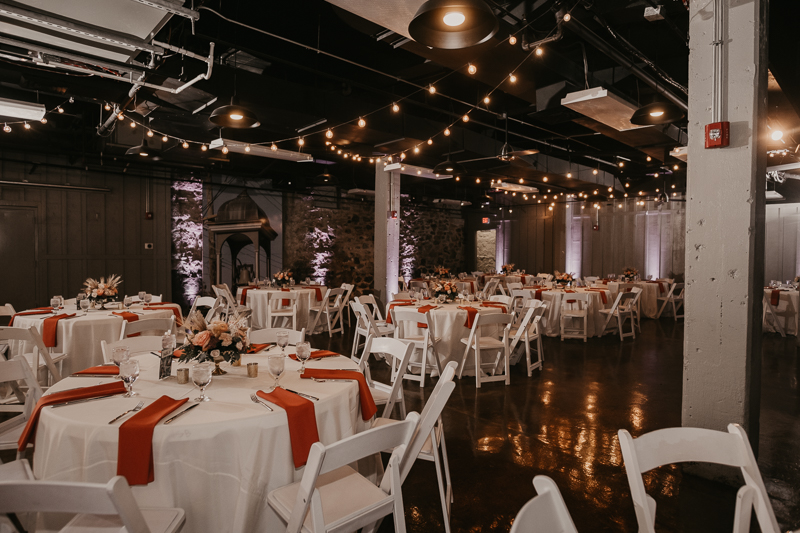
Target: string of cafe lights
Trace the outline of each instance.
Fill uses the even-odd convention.
[[[70,97],[51,109],[46,111],[42,118],[38,121],[42,124],[47,124],[48,120],[47,116],[53,113],[62,114],[65,112],[64,106],[68,103],[74,103],[74,97]],[[33,127],[31,123],[37,121],[19,120],[14,121],[3,121],[3,132],[12,134],[13,128],[10,126],[22,124],[25,130],[29,130]]]

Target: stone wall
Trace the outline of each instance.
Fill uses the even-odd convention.
[[[477,266],[477,270],[483,272],[490,272],[496,270],[496,229],[482,230],[476,232]]]
[[[322,201],[311,196],[287,195],[284,200],[284,267],[293,269],[295,279],[311,278],[330,287],[337,287],[346,282],[355,284],[354,294],[361,294],[374,288],[374,201],[367,200],[340,199],[338,205],[329,199]],[[463,221],[458,210],[447,211],[410,205],[403,201],[401,219],[401,273],[407,278],[417,275],[421,268],[443,265],[456,272],[464,270],[464,242]]]

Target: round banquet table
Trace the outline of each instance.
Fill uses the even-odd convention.
[[[471,330],[465,326],[468,312],[458,307],[474,307],[478,309],[479,314],[489,314],[502,313],[501,309],[494,307],[479,307],[477,302],[461,304],[453,303],[438,304],[439,308],[432,310],[430,314],[434,324],[435,335],[441,339],[436,346],[442,368],[451,361],[455,361],[460,365],[466,346],[460,342],[462,338],[468,338]],[[464,371],[464,375],[474,375],[474,355],[470,354],[466,361]],[[406,323],[405,335],[422,335],[421,329],[414,326],[409,327]],[[484,362],[494,361],[494,355],[487,350],[482,355]],[[421,362],[421,351],[416,350],[412,357],[410,362]],[[398,307],[402,309],[418,309],[420,305]],[[500,335],[501,327],[495,327],[493,334]],[[425,299],[421,305],[437,305]],[[437,373],[436,367],[431,368],[428,364],[427,371]]]
[[[101,347],[101,341],[111,342],[119,340],[124,319],[112,312],[121,312],[125,309],[89,309],[87,314],[82,310],[67,305],[61,313],[78,314],[73,318],[59,320],[57,324],[55,353],[68,353],[67,357],[63,360],[61,374],[66,377],[73,372],[104,363]],[[172,308],[177,303],[157,310],[143,310],[141,305],[131,306],[130,311],[138,313],[140,319],[161,318],[169,318],[173,316]],[[35,326],[41,334],[45,318],[53,315],[30,315],[28,316],[17,316],[14,322],[14,327],[27,328]],[[33,351],[33,346],[21,341],[9,341],[10,357]],[[162,335],[164,331],[151,333]]]
[[[249,289],[246,294],[245,305],[252,310],[251,326],[255,329],[262,329],[270,327],[267,323],[269,294],[284,292],[279,289]],[[319,289],[321,297],[324,298],[327,290],[326,286],[307,287],[298,285],[290,289],[298,292],[297,331],[306,328],[307,335],[313,333],[308,330],[313,320],[311,312],[312,302],[316,305],[317,300],[317,292],[315,288]],[[237,302],[241,302],[242,289],[240,287],[237,292]]]
[[[799,316],[798,309],[800,309],[800,291],[783,289],[780,292],[780,298],[777,306],[773,306],[777,314],[777,318],[784,329],[785,335],[797,335],[799,328]],[[763,331],[768,332],[778,332],[773,323],[774,319],[770,317],[765,312],[763,323]],[[771,299],[772,289],[764,289],[764,294],[767,299]]]
[[[286,412],[273,404],[274,413],[252,402],[249,395],[259,389],[267,391],[274,380],[268,373],[265,353],[243,356],[241,368],[221,365],[228,375],[214,376],[206,392],[212,399],[166,426],[161,421],[155,428],[153,436],[154,483],[131,487],[139,506],[183,508],[187,514],[184,531],[198,533],[282,531],[286,526],[267,504],[268,491],[301,480],[304,468],[294,469]],[[176,399],[189,398],[188,406],[200,391],[191,383],[179,385],[174,377],[178,367],[188,365],[173,363],[172,377],[157,381],[159,359],[149,354],[137,355],[141,367],[140,376],[133,388],[140,395],[133,398],[115,397],[59,408],[46,408],[42,411],[35,439],[34,473],[37,479],[105,483],[116,475],[119,422],[109,426],[108,421],[143,400],[146,406],[164,394]],[[287,358],[285,371],[280,381],[282,386],[319,397],[314,403],[320,441],[329,444],[366,429],[369,424],[361,419],[357,381],[319,382],[300,378],[299,363]],[[114,378],[69,377],[51,388],[50,392],[110,382]],[[307,363],[308,368],[358,368],[348,357],[333,357]],[[260,362],[258,378],[247,378],[246,362]],[[269,353],[279,353],[280,349],[274,346]]]
[[[655,319],[658,314],[659,306],[663,305],[663,301],[659,301],[657,297],[665,297],[668,295],[672,282],[671,280],[666,280],[661,284],[654,282],[642,281],[638,282],[624,283],[625,286],[634,286],[642,289],[642,294],[640,300],[640,306],[642,315],[648,318]],[[606,284],[599,280],[596,285],[605,286],[610,290],[615,300],[620,290],[620,282],[609,282]],[[671,316],[673,312],[669,304],[664,310],[661,316]]]
[[[587,315],[587,331],[589,337],[601,336],[604,323],[607,318],[600,310],[610,308],[613,304],[613,299],[610,290],[603,291],[606,296],[606,303],[603,302],[602,292],[580,288],[568,289],[580,293],[588,292],[590,294],[589,307]],[[561,289],[548,289],[541,292],[542,301],[547,302],[548,306],[547,310],[544,316],[544,335],[554,337],[560,336],[560,317],[561,313],[562,297],[565,291]]]

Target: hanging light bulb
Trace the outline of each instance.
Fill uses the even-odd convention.
[[[225,145],[224,144],[221,150],[223,154],[228,154],[229,152],[229,150],[227,146]]]
[[[329,139],[331,139],[333,137],[333,133],[331,129],[328,129],[325,134],[325,136]]]
[[[335,145],[331,145],[330,147],[331,151],[335,151],[337,149]]]
[[[399,112],[400,108],[398,104],[397,103],[393,103],[392,106],[392,111],[396,113]]]
[[[449,136],[451,132],[450,132],[449,128],[446,128],[444,131],[444,135],[447,136]]]
[[[27,121],[25,122],[24,123],[24,127],[27,131],[28,130],[32,127],[30,125]]]
[[[470,121],[469,116],[470,115],[466,114],[462,116],[462,121],[466,123]]]
[[[405,151],[404,153],[403,151],[400,155],[400,157],[401,161],[405,159],[406,157]]]
[[[428,145],[432,145],[433,143],[432,139],[430,137],[427,142]]]
[[[153,131],[148,129],[147,133],[145,134],[149,137],[153,137],[154,133],[152,132]]]
[[[270,149],[273,151],[277,151],[278,149],[277,145],[274,143],[272,143]]]
[[[132,129],[136,128],[136,122],[132,121],[130,123],[131,130]]]
[[[182,148],[187,149],[189,148],[189,143],[185,141],[183,141],[182,146]]]
[[[60,113],[64,113],[64,109],[60,106],[57,106],[57,111]]]
[[[6,123],[5,125],[4,123],[3,131],[6,133],[10,133],[12,130],[12,128]]]
[[[436,92],[436,88],[431,84],[428,89],[429,93],[431,94],[435,94]]]
[[[522,178],[520,178],[519,181],[520,184],[523,184],[524,183],[524,179]]]
[[[165,143],[169,140],[167,135],[163,135],[161,139],[163,143]]]
[[[122,120],[124,119],[124,115],[123,112],[119,112],[117,115],[118,120]]]
[[[246,153],[249,153],[251,150],[251,148],[249,144],[247,144],[244,149]]]
[[[48,121],[46,117],[42,117],[40,121],[43,124],[47,124]]]
[[[477,69],[473,64],[469,64],[468,67],[468,72],[473,75],[476,74],[477,70]]]
[[[657,172],[655,173],[654,174],[654,178],[658,178],[659,177],[659,173]]]
[[[651,156],[647,156],[646,161],[648,162],[652,161],[652,160]]]
[[[358,121],[358,126],[362,128],[366,126],[366,121],[362,118],[364,117],[360,117]]]
[[[674,165],[673,169],[676,171],[679,170],[679,166],[677,165],[678,164]]]
[[[630,187],[630,184],[629,183],[625,183],[625,187],[628,188]]]
[[[201,151],[207,151],[208,147],[206,144],[202,144],[204,145],[201,145]]]
[[[480,177],[476,178],[476,184],[480,184],[481,183],[481,179],[479,178]]]
[[[370,158],[369,161],[369,163],[374,163],[374,158]]]
[[[510,45],[514,45],[517,43],[517,39],[515,35],[510,35],[509,38],[509,43]]]
[[[571,15],[570,13],[566,13],[563,17],[563,21],[565,22],[569,22],[571,19]]]
[[[539,47],[538,46],[535,50],[535,55],[541,57],[543,54],[543,48]]]
[[[298,139],[298,144],[299,146],[303,146],[305,143],[303,136]]]
[[[511,83],[515,83],[517,80],[517,79],[516,75],[512,74],[509,76],[509,80]]]
[[[593,175],[597,175],[598,174],[598,170],[597,169],[593,169],[593,172],[592,170]]]
[[[106,111],[110,111],[111,109],[111,107],[107,102],[104,106],[104,110]]]
[[[456,176],[455,179],[455,181],[460,181],[460,177],[458,176]]]
[[[414,152],[415,154],[419,153],[419,147],[417,146],[414,147]]]
[[[543,179],[544,182],[547,182],[548,181],[548,177],[546,175]]]
[[[342,150],[340,149],[337,150],[337,155],[341,155],[342,154]]]
[[[618,165],[620,168],[624,167],[624,162],[622,161],[621,160],[618,164]]]
[[[566,174],[567,178],[572,178],[572,173],[570,172]]]
[[[490,102],[490,98],[488,95],[484,97],[483,102],[484,104],[488,105]]]

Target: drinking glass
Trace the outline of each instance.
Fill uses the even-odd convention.
[[[118,346],[113,348],[112,349],[112,360],[114,364],[120,367],[122,363],[130,359],[130,349],[126,346]]]
[[[84,298],[80,300],[80,308],[84,311],[84,315],[88,314],[88,310],[90,306],[90,302],[88,299]]]
[[[63,308],[65,303],[65,301],[63,295],[57,295],[56,298],[58,298],[60,302],[59,305],[59,306]]]
[[[285,348],[288,343],[288,336],[289,336],[287,331],[279,331],[276,336],[277,340],[277,344],[281,349],[281,355],[283,356],[285,353]]]
[[[50,301],[50,305],[53,309],[53,313],[57,313],[60,304],[60,300],[58,296],[54,296]]]
[[[144,301],[145,303],[149,305],[152,300],[152,294],[145,294]]]
[[[123,301],[123,305],[124,305],[126,309],[130,309],[130,308],[133,303],[133,298],[130,296],[125,296],[125,297]]]
[[[275,380],[272,388],[267,392],[273,392],[275,389],[280,387],[279,380],[284,371],[285,363],[285,359],[284,355],[276,355],[268,356],[268,370]]]
[[[305,366],[306,362],[310,357],[311,351],[310,343],[306,342],[301,342],[296,344],[296,353],[297,359],[301,362],[301,366],[298,372],[302,374],[305,370]]]
[[[289,283],[290,287],[294,287],[295,285],[295,281],[292,277],[289,281]]]
[[[138,294],[138,298],[140,302],[144,302],[144,300],[146,295],[146,291],[139,291]]]
[[[210,384],[212,377],[212,372],[214,365],[209,362],[207,362],[192,365],[191,372],[191,378],[196,387],[200,387],[200,396],[193,401],[203,402],[212,400],[211,398],[205,395],[205,389]]]
[[[127,392],[123,397],[129,397],[136,396],[139,394],[132,390],[132,386],[139,376],[139,364],[137,360],[133,359],[127,359],[129,360],[122,361],[120,365],[120,374],[119,374],[125,385]]]

